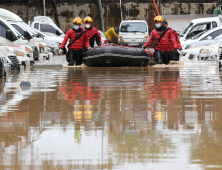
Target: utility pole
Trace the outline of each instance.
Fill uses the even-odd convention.
[[[43,14],[45,17],[45,0],[43,0]]]
[[[104,25],[103,15],[102,6],[101,0],[98,0],[99,8],[100,14],[101,26],[102,32],[105,32]]]
[[[122,10],[122,4],[121,0],[120,1],[120,5],[121,17],[121,21],[123,21]]]

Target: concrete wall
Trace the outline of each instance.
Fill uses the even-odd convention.
[[[99,12],[99,8],[97,3],[91,3],[89,0],[89,3],[77,3],[72,1],[61,3],[63,2],[57,3],[57,8],[59,16],[59,20],[61,29],[65,31],[73,27],[72,22],[73,18],[79,16],[83,19],[84,17],[88,15],[92,17],[94,21],[94,26],[99,29],[101,29],[100,17]],[[162,3],[160,7],[160,13],[167,16],[170,15],[178,15],[201,14],[212,14],[216,6],[216,3]],[[137,19],[146,20],[149,26],[153,29],[154,28],[153,19],[157,14],[154,7],[153,3],[134,3],[130,2],[126,3],[125,0],[122,6],[123,12],[123,18],[129,20]],[[42,0],[40,4],[35,2],[25,3],[15,3],[17,2],[12,3],[8,1],[1,0],[0,7],[10,10],[18,15],[26,22],[29,20],[32,21],[34,16],[43,15],[43,11]],[[119,3],[112,3],[108,1],[105,3],[103,3],[103,12],[105,29],[115,25],[119,26],[121,21],[120,16],[120,7]],[[52,1],[46,1],[46,15],[50,17],[55,21],[56,14]],[[178,24],[181,25],[189,21],[188,17],[185,22],[175,18],[173,20],[178,21]],[[176,25],[171,25],[171,27],[176,27]]]

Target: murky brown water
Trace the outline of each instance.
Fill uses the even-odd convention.
[[[222,169],[222,95],[221,76],[214,66],[201,66],[177,68],[99,68],[79,67],[68,69],[47,69],[26,71],[22,74],[15,72],[7,79],[0,79],[1,88],[0,111],[0,169],[12,170],[35,169],[54,169],[58,170],[65,169],[130,169],[177,170]],[[22,80],[32,82],[32,87],[21,90],[19,85]]]

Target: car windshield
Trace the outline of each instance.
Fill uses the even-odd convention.
[[[65,34],[64,33],[56,24],[52,23],[52,24],[56,30],[57,29],[61,34]]]
[[[191,22],[186,26],[185,26],[183,30],[180,32],[179,37],[183,37],[192,26],[194,24]]]
[[[142,22],[124,22],[121,24],[121,28],[120,31],[123,32],[147,32],[147,28],[146,23]]]
[[[20,38],[25,39],[13,26],[6,21],[7,20],[1,19],[5,21],[4,23],[10,28],[8,29],[10,29],[15,33],[16,33],[17,38],[18,37],[22,37]]]
[[[37,33],[29,26],[24,22],[20,22],[22,26],[26,28],[26,30],[28,30],[32,35],[36,35]]]

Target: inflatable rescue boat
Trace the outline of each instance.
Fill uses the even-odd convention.
[[[149,62],[149,58],[153,56],[154,49],[147,49],[145,50],[137,48],[131,47],[120,46],[112,44],[113,45],[106,45],[99,47],[94,48],[90,50],[85,53],[83,58],[85,65],[92,67],[110,67],[129,66],[147,66]]]

